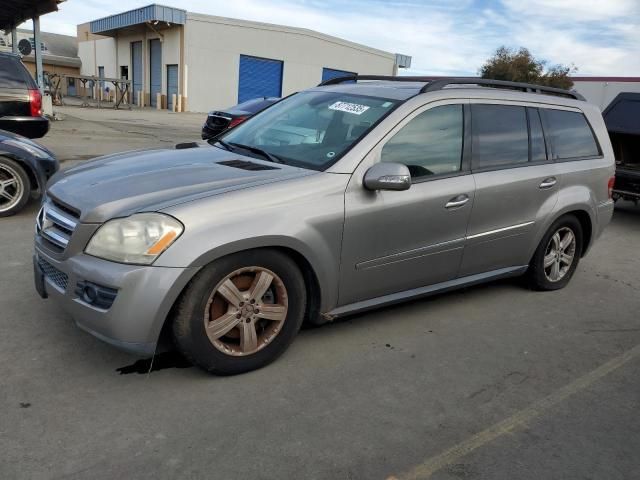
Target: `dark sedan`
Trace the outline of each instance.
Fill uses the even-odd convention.
[[[59,164],[53,154],[46,148],[24,137],[0,129],[0,217],[5,217],[18,213],[27,203],[31,197],[37,197],[44,191],[47,180],[58,170]]]
[[[225,131],[234,127],[259,112],[270,106],[280,100],[280,98],[274,97],[261,97],[244,102],[237,105],[221,111],[211,111],[208,115],[202,130],[202,140],[208,140],[215,138]]]

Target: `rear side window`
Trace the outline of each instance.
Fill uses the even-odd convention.
[[[461,167],[463,140],[463,105],[445,105],[432,108],[418,115],[411,120],[386,143],[381,153],[381,161],[386,162],[395,162],[404,164],[408,167],[413,179],[433,175],[450,174],[460,171]]]
[[[554,152],[554,159],[570,159],[575,158],[599,156],[600,152],[599,148],[592,131],[585,117],[582,113],[561,110],[543,109],[544,115],[546,119],[546,125],[548,130],[547,135],[551,140]]]
[[[495,105],[471,104],[473,140],[472,151],[474,169],[480,169],[521,164],[529,162],[529,143],[527,123],[527,116],[525,107],[505,105]]]
[[[542,161],[547,161],[547,154],[544,136],[540,116],[538,110],[534,108],[527,108],[527,113],[529,122],[530,134],[531,156],[531,162]]]
[[[31,85],[27,83],[28,79],[26,77],[25,67],[20,62],[18,58],[0,55],[0,87],[4,88],[21,89],[27,89]]]

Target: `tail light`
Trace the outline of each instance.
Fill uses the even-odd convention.
[[[609,199],[612,199],[614,186],[615,184],[615,175],[608,180],[608,195]]]
[[[42,115],[42,95],[38,89],[30,89],[29,91],[30,115],[34,117]]]
[[[227,127],[227,129],[230,129],[245,121],[245,120],[249,118],[248,116],[240,116],[242,117],[238,117],[231,120]]]

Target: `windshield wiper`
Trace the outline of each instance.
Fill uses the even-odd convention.
[[[215,146],[215,143],[219,143],[221,145],[227,150],[231,152],[233,152],[233,149],[230,144],[222,140],[216,140],[214,144]]]
[[[285,163],[282,159],[275,155],[257,147],[230,142],[229,144],[239,148],[244,149],[257,154],[274,163],[284,164]]]

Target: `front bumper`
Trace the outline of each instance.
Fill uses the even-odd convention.
[[[50,298],[72,317],[79,327],[106,342],[120,349],[137,355],[146,356],[153,354],[166,318],[176,299],[198,268],[172,268],[148,266],[124,265],[81,254],[62,260],[57,260],[36,246],[34,257],[34,270],[36,290],[44,298]],[[90,304],[76,292],[78,284],[88,282],[116,291],[115,299],[109,308],[100,308]]]

